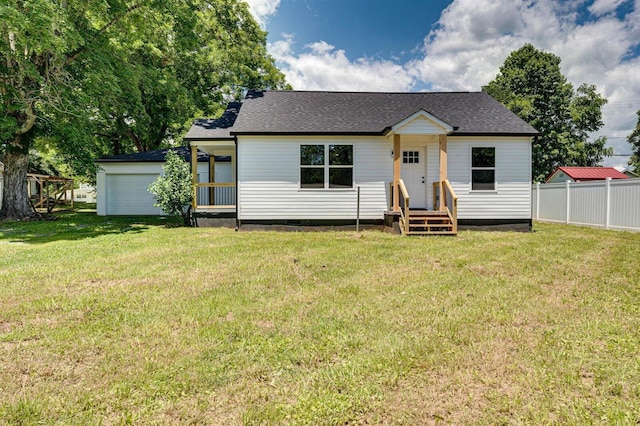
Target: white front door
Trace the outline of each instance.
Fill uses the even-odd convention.
[[[427,207],[426,200],[426,151],[424,146],[420,147],[403,147],[401,159],[401,176],[409,193],[411,208],[423,209]]]

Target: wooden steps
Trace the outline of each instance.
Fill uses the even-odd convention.
[[[404,234],[409,235],[456,235],[457,233],[456,227],[447,211],[410,210],[408,215],[409,221],[408,232],[405,231]],[[404,223],[401,223],[401,229],[405,229]]]

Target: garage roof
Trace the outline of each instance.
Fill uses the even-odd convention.
[[[190,149],[186,147],[178,147],[174,148],[163,149],[139,153],[124,154],[113,156],[108,156],[100,158],[97,162],[164,162],[168,151],[174,151],[188,162],[191,162],[191,156]],[[209,155],[205,152],[198,150],[198,162],[207,162],[209,159]],[[215,162],[227,162],[231,161],[230,156],[215,156]]]

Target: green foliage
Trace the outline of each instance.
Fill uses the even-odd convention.
[[[587,140],[590,133],[598,130],[603,126],[602,109],[607,100],[598,93],[594,85],[582,84],[576,91],[560,70],[560,58],[556,55],[538,50],[530,43],[511,53],[502,66],[497,77],[482,89],[488,93],[543,134],[535,140],[533,146],[533,181],[543,181],[557,166],[591,166],[599,164],[605,156],[609,156],[613,153],[611,148],[605,148],[606,138],[600,137],[593,141]]]
[[[31,1],[7,0],[0,6],[0,146],[0,162],[4,153],[11,152],[26,156],[39,137],[56,146],[56,152],[76,176],[93,177],[95,173],[94,160],[103,155],[150,150],[179,143],[181,136],[194,117],[217,115],[229,99],[238,98],[246,89],[285,88],[284,78],[266,51],[266,35],[253,20],[246,3],[238,0],[108,0],[35,0]],[[26,202],[12,214],[17,218],[29,211]],[[14,168],[8,167],[8,174],[14,173]]]
[[[192,177],[189,164],[173,151],[169,150],[166,155],[163,170],[163,175],[159,176],[149,187],[149,191],[154,197],[156,202],[153,206],[161,208],[164,213],[171,216],[181,216],[185,225],[190,225],[190,205],[193,199],[193,186]]]
[[[627,138],[627,141],[632,145],[633,154],[629,161],[629,165],[633,165],[635,173],[640,173],[640,109],[636,112],[638,119],[635,129],[631,132]]]
[[[117,56],[111,59],[110,67],[114,68],[115,74],[111,83],[116,88],[101,99],[98,107],[102,112],[98,133],[100,138],[113,149],[113,153],[154,150],[171,141],[178,141],[195,116],[217,115],[230,99],[239,98],[245,89],[264,88],[285,88],[284,77],[275,67],[272,59],[266,52],[266,33],[260,29],[251,16],[245,3],[234,0],[217,0],[213,1],[167,2],[162,7],[141,11],[135,18],[136,31],[129,38],[120,38],[116,47]]]

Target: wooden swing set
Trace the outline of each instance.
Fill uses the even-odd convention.
[[[46,209],[47,213],[51,213],[56,205],[69,202],[72,210],[74,206],[74,183],[73,179],[68,178],[29,173],[27,176],[28,186],[28,195],[32,209],[37,213],[37,209]],[[67,190],[70,190],[70,200],[67,199]]]

